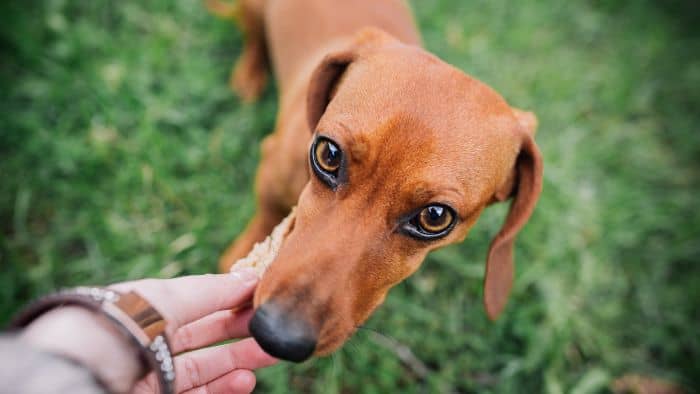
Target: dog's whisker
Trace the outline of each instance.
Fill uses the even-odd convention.
[[[345,343],[341,349],[343,350],[347,349],[347,351],[353,355],[358,355],[362,353],[359,345],[355,339],[354,335],[352,338]]]
[[[390,351],[421,380],[424,380],[430,372],[429,367],[415,355],[411,348],[392,337],[381,332],[374,328],[363,326],[358,326],[355,328],[367,330],[368,338],[374,343]]]

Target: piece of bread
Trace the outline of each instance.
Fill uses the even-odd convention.
[[[238,260],[231,267],[231,271],[235,268],[250,267],[255,269],[259,277],[262,277],[265,271],[277,256],[282,245],[287,236],[290,232],[294,225],[295,217],[295,210],[293,207],[290,214],[285,218],[275,227],[270,235],[264,240],[255,244],[250,253],[245,257]]]

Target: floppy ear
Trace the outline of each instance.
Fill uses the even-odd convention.
[[[343,74],[351,62],[355,60],[356,53],[353,49],[331,54],[326,56],[312,74],[309,86],[307,98],[307,119],[310,130],[313,134],[320,119],[333,96]]]
[[[508,214],[500,231],[492,241],[488,254],[484,284],[484,302],[487,314],[491,320],[496,319],[506,305],[507,299],[512,286],[514,270],[513,253],[513,245],[518,231],[524,226],[534,209],[542,188],[543,164],[541,154],[534,140],[534,130],[537,124],[536,119],[532,113],[514,110],[516,116],[524,131],[520,151],[515,166],[515,174],[512,179],[514,184],[514,198]]]
[[[353,37],[346,50],[329,54],[324,58],[311,75],[307,98],[307,119],[311,132],[315,131],[317,125],[341,82],[343,75],[352,62],[369,52],[388,43],[397,41],[386,33],[376,28],[368,27],[362,29]]]

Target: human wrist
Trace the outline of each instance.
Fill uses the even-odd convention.
[[[89,368],[107,387],[111,392],[127,392],[143,372],[143,366],[139,359],[138,352],[123,334],[107,318],[89,310],[78,306],[65,306],[47,312],[31,323],[20,335],[23,340],[42,350],[70,358]]]

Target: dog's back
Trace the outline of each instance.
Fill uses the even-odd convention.
[[[420,44],[420,37],[414,22],[411,10],[403,0],[267,0],[264,4],[264,21],[266,41],[274,72],[282,93],[298,78],[308,77],[313,67],[318,64],[324,55],[346,43],[352,36],[364,27],[376,27],[409,44]]]

